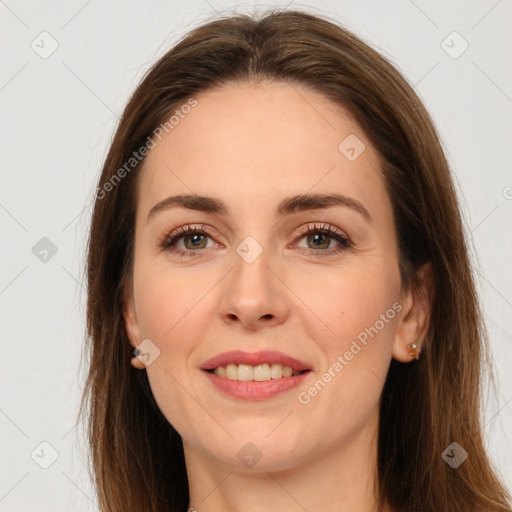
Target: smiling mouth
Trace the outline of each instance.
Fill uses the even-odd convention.
[[[253,381],[260,382],[294,377],[312,371],[310,370],[296,370],[289,366],[285,366],[275,363],[271,364],[267,363],[253,366],[246,364],[229,364],[226,366],[220,366],[206,371],[228,380],[249,381]]]

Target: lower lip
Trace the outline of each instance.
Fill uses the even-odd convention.
[[[209,380],[221,391],[229,395],[239,399],[250,400],[262,400],[266,399],[293,388],[299,385],[310,372],[308,371],[292,377],[286,377],[278,379],[271,379],[267,381],[245,381],[233,380],[218,376],[207,371],[203,371]]]

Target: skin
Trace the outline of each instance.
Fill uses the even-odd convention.
[[[138,188],[133,280],[126,292],[124,322],[133,347],[148,337],[160,350],[160,355],[147,367],[134,357],[132,365],[147,372],[154,397],[166,418],[182,436],[190,488],[190,506],[199,511],[291,511],[378,510],[372,489],[375,483],[379,400],[391,358],[407,363],[413,360],[405,346],[413,341],[421,345],[428,327],[429,305],[420,292],[430,293],[431,268],[428,264],[418,271],[422,284],[418,291],[402,290],[398,265],[397,240],[391,204],[383,185],[378,153],[348,112],[317,93],[295,84],[262,84],[226,85],[196,96],[198,103],[151,151],[145,161]],[[266,349],[277,350],[311,364],[313,370],[299,387],[262,401],[242,401],[219,392],[198,367],[214,355],[237,348],[250,352]],[[341,206],[290,213],[279,219],[273,215],[277,204],[287,196],[309,193],[330,193],[334,191],[359,200],[371,214],[371,222],[353,209]],[[403,308],[366,344],[307,405],[298,401],[298,392],[308,390],[348,349],[360,333],[377,322],[396,302]],[[183,208],[169,209],[146,221],[149,210],[160,201],[175,194],[208,195],[225,201],[230,213],[226,216]],[[206,249],[192,257],[182,257],[158,246],[167,234],[186,224],[211,226],[214,235],[202,241],[181,238],[176,248],[193,253],[195,245]],[[335,253],[339,243],[328,237],[319,247],[297,229],[316,223],[330,224],[349,237],[354,247]],[[349,161],[337,148],[349,134],[355,134],[367,146],[355,161]],[[249,264],[235,250],[248,235],[256,239],[264,252]],[[262,457],[249,468],[236,455],[250,441]]]

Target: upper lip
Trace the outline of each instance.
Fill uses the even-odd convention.
[[[311,369],[311,366],[297,359],[276,351],[261,351],[250,353],[238,350],[221,353],[209,359],[200,366],[201,370],[211,370],[221,366],[226,366],[229,364],[245,364],[255,366],[266,363],[271,364],[279,364],[290,367],[294,370],[302,371]]]

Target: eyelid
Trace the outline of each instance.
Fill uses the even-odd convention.
[[[306,224],[297,229],[298,236],[302,235],[302,237],[310,233],[315,231],[324,232],[335,234],[345,239],[352,245],[353,245],[351,240],[347,233],[333,225],[329,223],[325,222],[318,221],[314,221]]]

